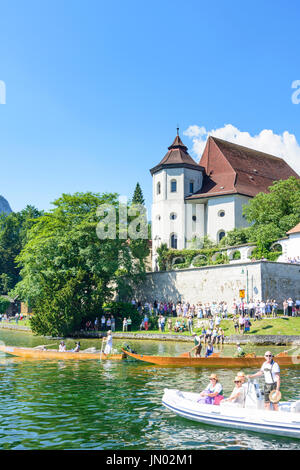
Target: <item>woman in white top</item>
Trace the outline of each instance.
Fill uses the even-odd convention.
[[[61,343],[59,345],[59,352],[66,352],[66,346],[64,342],[65,341],[61,341]]]
[[[106,345],[104,350],[104,354],[111,354],[112,350],[112,333],[110,329],[107,333],[107,337],[103,340],[106,341]]]
[[[223,395],[223,388],[221,384],[218,379],[218,376],[215,374],[211,374],[209,378],[210,382],[206,388],[200,393],[200,400],[198,401],[202,401],[201,399],[205,397],[206,397],[205,402],[205,403],[210,404],[214,404],[215,398],[220,395]]]
[[[245,389],[242,385],[242,381],[240,376],[236,376],[234,380],[235,386],[229,398],[223,400],[221,404],[223,407],[223,404],[233,404],[237,406],[242,407],[244,406],[245,396]]]

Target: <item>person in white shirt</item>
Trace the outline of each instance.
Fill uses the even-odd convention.
[[[106,345],[104,350],[104,354],[110,354],[112,351],[112,333],[110,329],[107,333],[107,337],[103,340],[106,341]]]
[[[273,358],[273,354],[268,350],[265,354],[265,361],[262,366],[260,370],[256,373],[252,375],[247,376],[248,379],[264,375],[265,383],[264,389],[265,407],[266,409],[270,409],[270,400],[269,396],[272,391],[275,390],[279,392],[280,386],[280,369],[279,364],[275,362]],[[278,404],[273,404],[273,409],[278,411]]]
[[[234,380],[235,387],[234,388],[229,398],[223,400],[221,403],[222,406],[226,404],[233,404],[239,407],[243,407],[244,406],[245,396],[245,389],[242,385],[242,381],[240,376],[236,376]]]
[[[59,345],[59,352],[66,352],[66,346],[64,342],[65,341],[61,341]]]

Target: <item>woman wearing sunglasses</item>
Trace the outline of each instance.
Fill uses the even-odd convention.
[[[268,350],[265,354],[265,361],[262,366],[260,370],[256,373],[252,375],[248,375],[247,378],[249,379],[263,375],[265,380],[264,392],[265,408],[270,410],[270,394],[274,389],[279,393],[280,385],[280,369],[278,364],[273,359],[273,354]],[[278,403],[273,403],[273,409],[278,411]]]
[[[240,376],[236,376],[234,380],[234,384],[235,384],[234,388],[229,398],[223,400],[221,404],[222,406],[230,403],[240,407],[244,407],[245,395],[245,390],[242,383],[242,380]]]

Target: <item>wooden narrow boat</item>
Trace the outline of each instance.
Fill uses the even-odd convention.
[[[21,347],[8,346],[0,345],[0,351],[13,356],[21,357],[25,358],[42,359],[56,359],[65,360],[69,359],[78,360],[88,360],[92,359],[97,360],[122,360],[126,358],[126,356],[124,353],[120,354],[116,354],[106,355],[102,352],[101,357],[99,352],[95,353],[75,352],[68,351],[66,352],[60,352],[57,350],[50,350],[52,349],[44,350],[31,348]]]
[[[224,368],[239,368],[260,367],[265,362],[265,358],[262,356],[255,356],[254,354],[250,354],[244,357],[233,357],[214,355],[207,358],[203,357],[197,358],[184,355],[174,357],[168,356],[153,356],[133,353],[126,350],[122,349],[124,353],[131,357],[141,361],[162,366],[189,367],[202,367],[211,368],[215,367]],[[279,364],[280,367],[300,367],[300,356],[289,356],[286,354],[281,354],[274,357],[275,361]]]

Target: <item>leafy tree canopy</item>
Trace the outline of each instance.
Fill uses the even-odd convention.
[[[13,212],[8,215],[0,214],[0,293],[6,294],[11,288],[13,288],[20,279],[20,271],[16,263],[16,259],[27,242],[27,233],[36,219],[42,215],[42,212],[32,206],[28,205],[26,208],[19,212]]]
[[[94,318],[100,314],[103,303],[111,298],[117,288],[126,289],[124,276],[139,279],[143,271],[138,259],[134,260],[127,239],[118,237],[118,226],[116,218],[116,238],[99,238],[97,234],[100,218],[97,210],[107,204],[118,212],[118,200],[116,194],[97,194],[89,193],[64,194],[54,202],[54,209],[37,219],[27,234],[27,243],[18,258],[21,269],[22,280],[16,287],[14,293],[19,295],[21,299],[29,301],[34,311],[31,325],[34,331],[40,334],[65,335],[78,329],[83,321]]]

